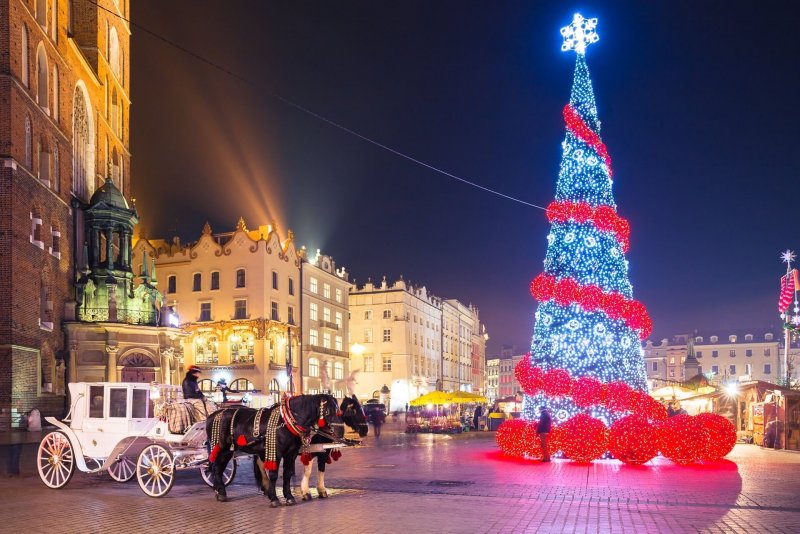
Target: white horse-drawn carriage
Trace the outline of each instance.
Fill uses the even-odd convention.
[[[127,482],[135,476],[143,492],[152,497],[160,497],[167,494],[174,485],[176,470],[198,468],[206,484],[213,486],[210,476],[204,468],[207,464],[205,420],[196,422],[181,433],[172,432],[165,418],[156,416],[158,408],[181,400],[180,387],[134,383],[69,383],[72,405],[70,412],[62,422],[50,416],[45,419],[59,429],[45,435],[38,448],[37,465],[40,478],[49,488],[58,489],[64,487],[70,480],[76,469],[88,473],[107,471],[116,482]],[[227,466],[222,478],[226,486],[234,479],[237,462],[235,458]]]

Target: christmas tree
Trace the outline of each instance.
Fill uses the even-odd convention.
[[[577,13],[571,24],[561,30],[564,40],[562,50],[576,52],[576,63],[570,100],[563,110],[566,132],[555,200],[547,208],[546,215],[551,223],[544,269],[531,283],[531,292],[538,301],[529,363],[524,362],[540,386],[528,388],[523,410],[525,419],[536,419],[541,405],[548,405],[556,423],[562,423],[579,412],[587,413],[609,424],[620,416],[619,411],[610,411],[608,403],[597,400],[612,393],[615,386],[623,386],[627,396],[631,390],[646,391],[646,377],[640,340],[646,338],[651,330],[651,322],[643,305],[633,299],[633,290],[628,278],[628,263],[625,257],[629,243],[629,225],[617,212],[612,190],[612,169],[610,156],[600,137],[600,124],[585,55],[587,46],[599,40],[595,30],[597,19],[585,19]],[[581,381],[581,377],[595,378]]]

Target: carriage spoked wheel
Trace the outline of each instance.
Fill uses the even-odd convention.
[[[108,472],[112,479],[118,482],[123,483],[132,479],[136,474],[136,465],[129,457],[120,457],[108,466]]]
[[[222,474],[223,483],[225,487],[229,486],[236,474],[237,466],[237,462],[235,459],[231,459],[226,466]],[[200,469],[201,475],[204,481],[209,487],[214,488],[214,483],[211,476],[211,472],[206,470],[206,466],[204,464]]]
[[[37,466],[40,477],[47,486],[54,489],[59,489],[63,487],[69,482],[75,471],[75,465],[74,450],[68,438],[63,432],[53,431],[44,436],[39,446],[37,454]]]
[[[138,457],[136,465],[136,473],[139,485],[144,493],[151,497],[160,497],[167,494],[173,486],[175,478],[175,473],[172,456],[168,449],[161,445],[157,444],[151,444],[144,448]]]

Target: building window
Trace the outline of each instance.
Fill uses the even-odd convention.
[[[236,288],[242,288],[246,287],[246,273],[245,269],[237,269],[236,274]]]
[[[52,100],[53,116],[56,121],[58,121],[60,117],[60,101],[59,86],[60,88],[59,71],[57,65],[53,65],[53,93]]]
[[[238,320],[247,319],[247,301],[242,299],[243,300],[234,300],[234,319]]]
[[[200,304],[200,315],[199,322],[207,322],[212,320],[211,315],[211,302],[204,302]]]
[[[24,161],[25,165],[28,169],[32,170],[33,166],[32,155],[32,127],[30,118],[26,116],[25,120],[24,131],[25,138],[24,139]]]
[[[51,239],[52,245],[49,250],[50,253],[60,259],[60,236],[61,236],[60,232],[57,228],[51,227]]]
[[[112,27],[109,34],[109,54],[108,59],[109,65],[117,80],[121,80],[120,50],[118,35],[116,29]]]
[[[29,34],[27,26],[23,24],[22,28],[21,45],[21,68],[22,82],[25,87],[29,87]]]
[[[386,309],[384,310],[383,311],[383,318],[386,319],[391,319],[392,315],[391,314],[391,310],[387,309]]]
[[[326,307],[323,307],[323,320],[326,322],[330,323],[331,319],[331,312],[330,308]]]
[[[658,372],[658,362],[654,362],[656,361],[652,362],[652,372]]]
[[[736,350],[734,349],[730,349],[729,352],[729,356],[731,357],[735,357],[736,355]]]
[[[335,314],[335,324],[341,329],[343,326],[343,318],[342,313],[337,311]]]
[[[364,356],[364,371],[367,372],[374,372],[374,360],[373,356],[369,355],[370,356]]]
[[[94,133],[90,113],[90,104],[84,87],[77,85],[73,95],[73,192],[80,198],[87,200],[93,190],[94,158]]]
[[[764,374],[768,375],[771,374],[771,364],[764,364]]]
[[[295,324],[294,314],[294,310],[293,306],[288,306],[288,317],[287,315],[288,324],[293,325]]]
[[[373,340],[373,332],[371,328],[368,328],[364,329],[364,342],[367,343],[371,343]]]
[[[315,303],[310,303],[309,306],[309,314],[310,320],[317,321],[318,319],[318,305]]]
[[[44,46],[41,42],[37,49],[37,94],[36,92],[37,103],[49,114],[49,83],[48,85],[49,71]]]
[[[753,339],[753,335],[751,334],[746,334],[745,337],[745,341],[752,341]]]
[[[713,343],[717,343],[718,341],[718,337],[716,336],[711,336],[710,338],[710,342]]]
[[[36,9],[35,13],[36,17],[36,21],[44,28],[48,27],[47,26],[47,0],[36,0]]]
[[[675,364],[675,358],[674,356],[670,358],[670,364],[673,365]]]
[[[42,233],[42,220],[38,210],[33,210],[35,211],[30,212],[31,224],[31,229],[30,242],[36,246],[42,249],[44,248]]]
[[[56,144],[53,151],[53,178],[52,185],[55,192],[60,192],[60,161],[58,144]]]
[[[746,349],[745,354],[746,357],[751,357],[753,356],[753,352],[752,349]]]
[[[193,292],[197,292],[201,291],[202,281],[202,277],[200,273],[194,273],[193,276]]]
[[[330,333],[324,332],[323,335],[323,347],[329,349],[331,348],[331,338]]]
[[[318,292],[318,282],[316,278],[312,277],[311,276],[310,281],[309,288],[312,293],[317,294]]]
[[[384,355],[382,358],[382,369],[384,372],[388,372],[392,371],[392,362],[391,355]]]
[[[335,350],[339,351],[343,351],[343,340],[342,336],[337,335],[335,338]]]
[[[331,288],[329,284],[325,283],[323,286],[323,297],[329,299],[331,298],[331,292],[330,290]]]
[[[318,338],[318,330],[314,329],[310,329],[309,332],[309,344],[313,346],[318,346],[319,343]]]
[[[167,281],[167,292],[168,294],[172,294],[176,293],[176,275],[169,275]]]
[[[292,296],[295,294],[294,291],[294,282],[293,278],[289,277],[288,282],[288,293],[291,297]]]
[[[276,271],[272,271],[272,287],[275,291],[279,289],[278,284],[278,274]]]
[[[241,335],[237,334],[230,335],[230,343],[231,363],[250,363],[254,361],[254,336],[250,334]],[[238,388],[231,385],[231,389],[242,390]]]
[[[702,351],[697,351],[696,353],[696,357],[697,359],[701,359],[702,357]]]
[[[310,358],[308,363],[309,369],[309,376],[318,377],[320,372],[319,364],[319,360],[316,358]]]
[[[717,358],[719,356],[718,351],[719,350],[712,350],[712,358]]]
[[[713,375],[717,375],[718,373],[718,367],[719,366],[716,365],[712,366],[712,373]]]
[[[219,290],[219,279],[220,281],[219,271],[212,271],[211,274],[210,289],[213,290]]]
[[[736,365],[730,365],[729,367],[729,371],[730,375],[734,376],[736,373]]]
[[[364,314],[364,319],[367,320],[372,320],[373,316],[373,314],[371,310],[366,310]]]
[[[342,362],[335,362],[334,365],[334,379],[339,380],[343,379],[344,373],[344,366]]]
[[[383,341],[386,342],[390,342],[391,340],[391,329],[384,329],[383,332]]]
[[[765,336],[765,340],[768,341],[772,341],[773,339],[773,334],[771,333],[766,333]]]
[[[196,345],[195,364],[218,364],[218,342],[216,336],[210,336],[206,338],[198,337],[196,341]]]
[[[274,321],[279,321],[279,307],[278,302],[272,301],[271,304],[271,319]]]
[[[335,293],[335,298],[336,302],[341,303],[342,303],[343,299],[343,294],[342,289],[338,288],[336,288]]]
[[[764,356],[767,357],[771,356],[771,349],[767,348],[768,349],[764,349]]]

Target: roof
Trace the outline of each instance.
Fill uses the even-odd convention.
[[[90,206],[95,206],[103,202],[106,206],[119,208],[129,210],[129,206],[124,196],[109,177],[102,186],[95,191],[90,200]]]

